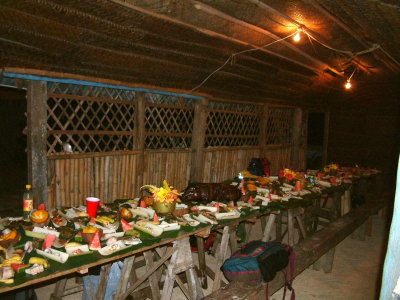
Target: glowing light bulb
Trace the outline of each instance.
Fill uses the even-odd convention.
[[[301,33],[301,29],[299,28],[296,33],[293,37],[293,39],[295,42],[299,42],[301,38],[300,31]]]
[[[352,86],[351,82],[349,81],[351,80],[347,80],[347,81],[344,86],[346,89],[350,89]]]

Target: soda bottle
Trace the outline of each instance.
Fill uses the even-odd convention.
[[[33,193],[31,189],[31,185],[26,185],[26,189],[23,195],[23,216],[24,220],[28,220],[30,218],[30,214],[33,209]]]

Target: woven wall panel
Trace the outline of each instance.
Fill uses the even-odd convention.
[[[293,136],[294,114],[294,108],[285,108],[271,107],[268,111],[267,137],[267,144],[271,145],[280,144],[291,144],[293,141]]]
[[[105,152],[123,150],[134,150],[134,114],[135,112],[133,100],[136,92],[125,90],[115,89],[92,86],[83,86],[71,84],[50,83],[48,87],[49,88],[47,105],[48,117],[47,123],[48,135],[48,154],[52,154],[64,151],[62,147],[63,143],[68,143],[71,145],[73,152],[85,153],[96,152]]]
[[[260,111],[261,105],[248,104],[244,103],[232,103],[215,101],[211,101],[207,104],[209,109],[220,110],[225,110],[229,111],[242,112],[257,113]]]
[[[145,121],[145,129],[146,133],[145,146],[146,149],[165,149],[190,148],[193,129],[194,115],[194,104],[192,99],[186,99],[173,96],[152,94],[148,93],[146,96]]]
[[[258,105],[246,104],[214,102],[210,102],[209,105],[206,127],[206,136],[205,147],[234,146],[257,146],[259,143],[259,130],[260,116],[256,109],[260,110]]]
[[[48,82],[47,85],[49,93],[75,95],[93,97],[103,98],[107,98],[115,100],[129,100],[131,101],[135,99],[136,92],[132,90],[103,87],[87,85],[72,84],[55,82]]]

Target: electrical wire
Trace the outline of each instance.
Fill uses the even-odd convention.
[[[225,62],[219,67],[211,73],[199,84],[190,91],[195,91],[205,84],[213,75],[222,69],[230,62],[233,64],[236,62],[236,56],[239,55],[250,52],[255,51],[259,51],[260,49],[259,48],[264,48],[268,47],[276,43],[280,42],[289,38],[295,35],[298,32],[295,32],[283,38],[274,41],[258,48],[249,49],[248,49],[238,52],[231,54]]]
[[[358,56],[366,54],[374,51],[378,49],[382,50],[386,55],[390,55],[378,44],[374,44],[369,48],[355,53],[351,51],[347,50],[343,50],[332,47],[319,40],[306,30],[303,26],[297,27],[308,36],[313,47],[315,52],[317,51],[312,43],[312,39],[316,42],[326,48],[341,54],[346,55],[350,57],[349,63],[354,60],[358,64],[364,67],[369,69],[373,69],[373,66],[364,66],[358,58]],[[291,34],[283,38],[274,41],[258,48],[248,49],[238,52],[231,54],[223,64],[211,73],[199,84],[191,90],[192,92],[197,90],[201,87],[216,73],[222,69],[230,62],[232,65],[236,63],[236,56],[246,53],[260,50],[260,48],[265,48],[282,41],[287,39],[293,36],[299,32],[297,30]],[[348,80],[353,76],[357,68],[356,67]],[[397,63],[398,63],[393,57],[392,59]]]

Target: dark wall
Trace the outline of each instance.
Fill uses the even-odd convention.
[[[9,88],[0,87],[0,167],[2,171],[0,173],[0,193],[7,191],[11,191],[16,192],[25,186],[27,179],[27,156],[25,149],[27,146],[26,137],[23,133],[26,123],[26,119],[25,115],[26,109],[26,104],[25,91]]]
[[[358,164],[364,167],[372,167],[380,169],[384,171],[387,184],[394,186],[396,177],[397,163],[399,157],[400,141],[400,110],[399,99],[400,91],[398,83],[388,84],[377,84],[368,88],[364,88],[354,92],[338,100],[339,103],[331,110],[328,150],[328,162],[336,162],[343,165],[351,165]]]

